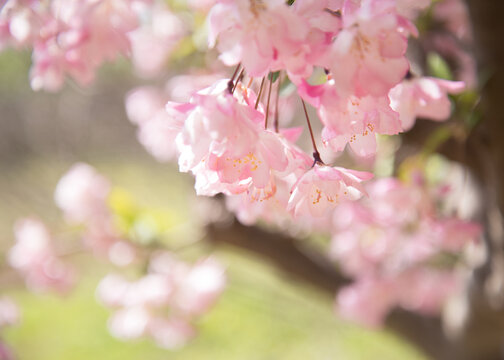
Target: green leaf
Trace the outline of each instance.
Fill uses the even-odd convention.
[[[427,63],[429,71],[432,76],[440,78],[449,80],[453,80],[453,75],[449,66],[447,62],[437,53],[429,53],[427,56]]]
[[[274,83],[279,78],[280,72],[281,71],[278,71],[274,72],[270,72],[268,76],[268,79]]]

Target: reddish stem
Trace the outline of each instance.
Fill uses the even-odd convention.
[[[323,162],[321,159],[320,154],[317,148],[313,132],[307,110],[304,100],[300,97],[303,107],[303,108],[307,122],[308,128],[309,130],[312,143],[314,152],[313,151],[313,156],[315,161],[314,166],[317,162],[323,164]]]

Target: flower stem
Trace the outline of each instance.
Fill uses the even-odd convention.
[[[281,77],[281,72],[277,80],[278,82],[277,86],[277,90],[275,104],[275,109],[274,126],[275,132],[278,133],[279,131],[279,99],[280,95]]]
[[[270,77],[269,82],[269,89],[267,101],[267,105],[265,117],[265,129],[267,129],[268,125],[269,109],[270,105],[270,101],[272,89],[273,80],[272,77]]]
[[[242,79],[244,75],[244,71],[245,69],[243,68],[238,76],[234,85],[232,89],[231,93],[234,94],[234,92],[238,84]]]
[[[314,152],[313,151],[314,165],[317,163],[322,163],[323,165],[323,161],[321,159],[320,154],[317,148],[313,132],[308,114],[304,100],[300,97],[303,107],[303,108],[307,122],[308,128],[309,130],[312,143]]]
[[[234,82],[235,78],[238,73],[238,72],[241,67],[241,63],[239,63],[236,68],[231,78],[228,83],[228,89],[230,93],[232,93],[235,86]]]
[[[255,109],[257,110],[262,94],[264,84],[265,80],[266,77],[263,77],[261,83],[260,88],[255,105]]]

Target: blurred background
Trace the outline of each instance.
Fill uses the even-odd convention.
[[[111,312],[97,301],[94,291],[100,279],[112,269],[110,265],[84,253],[71,253],[65,258],[76,266],[78,281],[75,289],[62,297],[49,294],[38,295],[25,290],[23,282],[13,271],[1,271],[1,294],[11,296],[19,306],[21,314],[19,324],[4,331],[1,335],[21,360],[140,359],[255,359],[424,359],[422,355],[389,331],[368,330],[342,321],[333,313],[333,299],[317,289],[285,277],[263,260],[232,248],[220,247],[216,250],[217,258],[227,267],[228,287],[212,309],[198,321],[198,336],[181,350],[162,350],[149,340],[122,342],[113,338],[107,331],[107,320]],[[0,53],[0,243],[3,253],[14,243],[13,224],[17,218],[34,215],[47,223],[52,229],[62,228],[61,214],[54,204],[53,195],[57,181],[74,162],[81,161],[89,163],[110,179],[114,187],[127,194],[142,206],[164,210],[164,220],[175,238],[188,239],[199,236],[194,232],[192,207],[194,203],[193,178],[186,174],[179,174],[175,164],[161,164],[148,154],[136,139],[136,128],[127,119],[124,108],[125,94],[140,81],[133,76],[129,63],[122,61],[102,67],[95,83],[86,90],[68,83],[60,93],[33,92],[29,86],[28,75],[31,62],[29,53],[8,50]],[[195,244],[182,251],[181,256],[191,259],[208,252],[208,245]]]

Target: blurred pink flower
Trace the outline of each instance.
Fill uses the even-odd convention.
[[[74,280],[74,273],[73,269],[61,261],[57,256],[53,248],[53,241],[48,230],[43,223],[35,219],[28,218],[19,220],[16,223],[14,229],[16,240],[16,244],[9,250],[8,257],[9,264],[23,275],[27,285],[31,290],[40,291],[55,290],[59,292],[65,292],[70,288]]]
[[[62,209],[67,220],[76,223],[83,223],[98,218],[102,218],[108,214],[106,202],[110,189],[110,184],[108,180],[98,173],[90,165],[82,163],[77,163],[71,167],[69,171],[60,179],[57,185],[54,196],[55,201],[59,208]]]
[[[403,130],[408,130],[413,127],[416,118],[425,118],[437,121],[442,121],[446,120],[450,117],[452,104],[447,94],[457,94],[461,92],[466,88],[464,82],[457,82],[434,78],[426,77],[422,77],[409,80],[405,80],[393,88],[389,93],[390,100],[392,109],[398,112],[402,124]]]
[[[106,305],[117,309],[109,321],[109,329],[113,336],[125,340],[148,336],[152,337],[160,347],[172,349],[182,346],[196,334],[192,325],[192,321],[209,310],[223,291],[226,281],[223,267],[215,260],[211,258],[204,259],[191,266],[174,258],[173,254],[166,252],[161,252],[154,255],[151,260],[148,274],[136,281],[131,282],[118,275],[109,275],[102,280],[97,289],[97,298]]]

